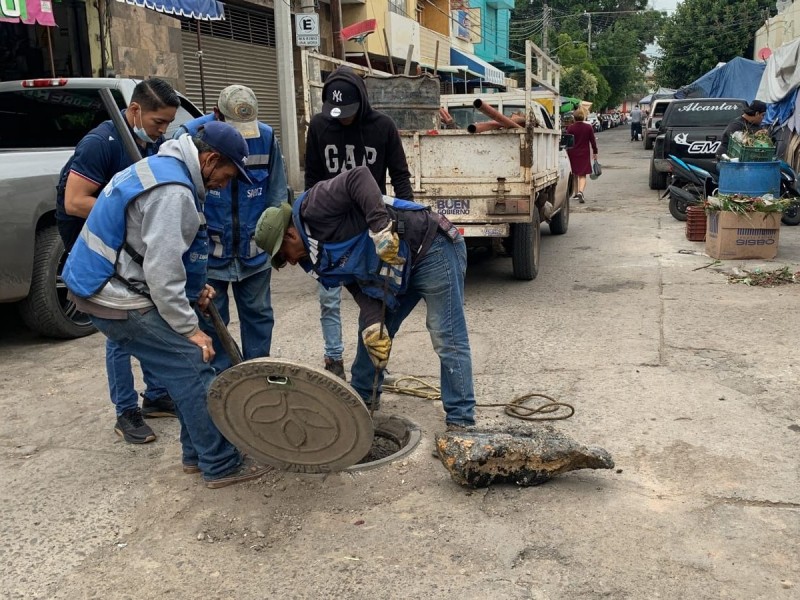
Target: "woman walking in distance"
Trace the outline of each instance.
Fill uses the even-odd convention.
[[[583,108],[578,108],[574,113],[575,122],[567,128],[566,133],[574,136],[574,145],[567,150],[572,172],[576,180],[577,190],[571,199],[576,199],[581,203],[585,203],[584,192],[586,185],[586,176],[592,173],[592,159],[598,159],[598,150],[593,127],[585,121],[587,114]],[[590,154],[590,146],[593,154]]]

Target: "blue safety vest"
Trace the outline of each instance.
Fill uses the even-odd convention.
[[[190,301],[196,301],[206,282],[208,247],[208,239],[202,207],[189,171],[183,162],[173,157],[153,156],[138,162],[115,175],[102,191],[64,266],[62,277],[68,288],[79,297],[88,298],[98,293],[113,276],[122,281],[133,291],[148,296],[147,292],[116,274],[117,259],[123,249],[130,254],[133,260],[141,264],[143,258],[126,244],[126,218],[128,205],[143,194],[157,187],[167,185],[184,185],[192,191],[201,225],[191,245],[183,255],[183,262],[186,272],[185,294]]]
[[[352,238],[339,242],[321,242],[311,237],[309,229],[304,223],[300,213],[300,208],[308,192],[304,192],[294,203],[292,212],[293,222],[301,237],[310,256],[299,263],[308,272],[312,274],[326,287],[331,288],[356,283],[365,294],[373,298],[386,301],[386,305],[391,311],[399,305],[397,297],[406,292],[410,281],[412,260],[410,246],[401,237],[398,255],[406,260],[401,266],[389,265],[381,261],[367,229]],[[402,222],[402,212],[407,211],[420,211],[429,210],[427,206],[383,195],[383,202],[394,209],[397,214],[397,220]]]
[[[267,207],[267,192],[270,158],[273,142],[273,129],[264,123],[258,122],[260,137],[246,140],[248,147],[247,171],[253,183],[250,185],[235,178],[228,186],[221,190],[208,190],[204,210],[207,221],[210,245],[209,250],[209,268],[223,268],[234,258],[239,258],[246,266],[255,267],[263,265],[267,259],[267,254],[256,245],[254,236],[258,219]],[[193,137],[201,126],[215,120],[214,112],[186,123],[181,127]]]

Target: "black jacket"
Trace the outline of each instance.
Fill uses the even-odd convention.
[[[390,117],[370,107],[365,81],[350,67],[341,67],[328,77],[323,87],[323,95],[332,81],[345,80],[355,85],[361,96],[361,105],[355,121],[350,126],[344,126],[337,120],[318,113],[312,118],[307,135],[305,159],[305,189],[309,189],[315,184],[358,166],[367,166],[383,194],[386,194],[386,179],[388,170],[395,197],[413,201],[413,194],[406,158],[396,126]]]
[[[398,216],[394,209],[385,205],[376,184],[365,168],[361,167],[349,171],[345,174],[315,185],[307,194],[300,209],[304,224],[308,227],[310,234],[323,245],[327,242],[340,242],[360,234],[367,228],[373,232],[378,232]],[[427,211],[409,211],[404,214],[404,240],[408,243],[412,253],[412,265],[426,254],[439,230],[438,220]],[[381,302],[364,294],[356,283],[346,286],[360,307],[362,324],[371,324],[381,321]]]

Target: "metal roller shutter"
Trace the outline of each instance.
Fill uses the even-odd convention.
[[[280,137],[280,111],[277,81],[277,62],[275,44],[273,11],[253,11],[225,5],[226,21],[204,22],[182,20],[182,49],[184,68],[185,88],[182,92],[197,105],[201,106],[201,90],[199,60],[197,56],[197,27],[199,22],[203,62],[203,71],[207,111],[214,106],[221,90],[230,84],[241,84],[250,87],[256,95],[259,105],[259,119],[273,127],[276,134]]]

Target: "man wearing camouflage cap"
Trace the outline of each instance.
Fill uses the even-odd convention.
[[[232,85],[223,89],[212,113],[188,122],[178,129],[177,136],[186,132],[193,134],[203,125],[212,121],[224,121],[237,129],[246,140],[249,152],[247,170],[252,183],[233,181],[225,188],[208,192],[205,206],[205,215],[208,223],[209,241],[208,281],[216,291],[214,301],[225,323],[230,321],[228,287],[232,288],[240,321],[242,352],[245,359],[269,356],[274,320],[270,291],[271,267],[268,254],[256,246],[253,236],[258,218],[267,207],[279,205],[287,200],[287,182],[281,150],[270,126],[257,120],[258,102],[252,90],[242,85]],[[212,365],[219,373],[232,365],[224,349],[211,323],[205,322],[200,326],[212,338],[216,354]]]

